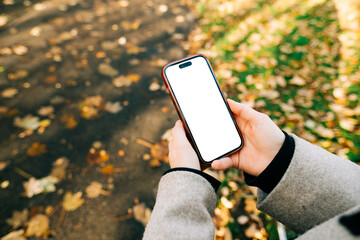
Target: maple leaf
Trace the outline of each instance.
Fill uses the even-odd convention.
[[[41,144],[38,142],[34,142],[27,150],[27,152],[26,152],[28,156],[34,157],[39,156],[47,152],[46,145],[47,144]]]
[[[6,223],[15,228],[15,229],[22,225],[28,218],[29,214],[29,213],[28,209],[24,209],[21,211],[15,211],[12,213],[12,217],[8,219],[6,219]]]
[[[99,196],[101,194],[106,196],[110,194],[110,192],[103,190],[102,187],[103,187],[101,183],[94,181],[85,189],[88,198],[95,198]]]
[[[38,214],[33,217],[32,217],[28,223],[28,226],[25,234],[27,237],[34,236],[38,237],[45,236],[49,233],[49,220],[48,216],[42,214]]]
[[[81,198],[82,194],[82,193],[80,190],[79,192],[72,194],[74,193],[68,192],[66,193],[63,199],[62,205],[66,212],[67,211],[73,211],[82,206],[85,200]]]

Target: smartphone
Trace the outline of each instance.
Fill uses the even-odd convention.
[[[167,64],[162,71],[162,77],[186,131],[188,138],[195,150],[200,160],[206,164],[210,164],[215,160],[231,154],[241,149],[243,145],[243,140],[242,135],[234,119],[227,103],[220,89],[219,85],[209,62],[205,56],[201,55],[196,55]]]

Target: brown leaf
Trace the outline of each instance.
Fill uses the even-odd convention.
[[[92,147],[89,151],[89,154],[87,156],[87,160],[89,163],[96,164],[100,164],[105,162],[110,158],[109,154],[107,154],[105,150],[97,150],[93,148]]]
[[[104,176],[109,176],[113,174],[114,173],[118,172],[122,172],[126,171],[126,168],[115,168],[112,164],[108,164],[103,168],[101,169],[101,173],[102,172]]]
[[[165,162],[163,163],[167,163],[169,162],[168,155],[169,154],[168,143],[167,141],[162,141],[160,142],[155,144],[151,146],[150,152],[153,158],[156,159],[160,159],[158,160]]]
[[[36,143],[33,143],[31,147],[28,148],[26,153],[27,153],[28,156],[34,157],[39,156],[47,152],[46,145],[47,144],[41,144],[38,142],[34,142]]]
[[[76,120],[74,115],[66,113],[65,113],[61,116],[60,121],[65,124],[65,127],[71,129],[76,127],[78,123]]]

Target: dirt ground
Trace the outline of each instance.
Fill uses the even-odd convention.
[[[160,167],[153,168],[142,157],[150,152],[148,148],[135,142],[139,138],[154,143],[159,142],[163,133],[173,125],[177,117],[169,97],[163,88],[148,89],[152,83],[163,85],[160,76],[161,64],[186,56],[182,44],[196,20],[183,1],[154,0],[108,1],[95,0],[91,1],[71,0],[32,1],[17,1],[9,5],[0,4],[0,14],[8,16],[7,23],[0,28],[0,90],[3,94],[0,100],[0,105],[4,110],[0,115],[0,161],[7,166],[0,173],[0,182],[9,181],[9,186],[0,189],[0,238],[13,230],[6,222],[15,210],[27,209],[37,211],[50,205],[56,208],[50,219],[50,238],[59,239],[141,239],[144,229],[143,225],[133,218],[120,220],[115,218],[128,214],[128,209],[133,207],[136,198],[150,208],[154,206],[157,183],[168,165],[162,163]],[[29,180],[14,169],[19,169],[36,178],[41,178],[49,174],[54,161],[63,155],[70,160],[66,178],[58,184],[56,192],[39,194],[30,198],[23,196],[23,182]],[[42,106],[54,106],[52,116],[42,117],[51,119],[51,123],[41,135],[36,131],[28,136],[21,135],[22,130],[14,125],[14,119],[29,114],[36,116]],[[80,112],[78,103],[91,96],[101,96],[104,101],[120,102],[122,110],[116,113],[102,112],[95,117],[84,118]],[[94,142],[99,142],[110,158],[106,163],[125,170],[106,177],[99,170],[103,165],[90,166],[86,159]],[[66,212],[64,220],[59,226],[60,208],[64,192],[82,192],[85,203],[75,211]],[[113,187],[110,195],[90,199],[85,196],[85,188],[93,181],[101,182],[106,188],[110,183]],[[35,157],[27,156],[26,151],[35,141],[46,145],[47,152]],[[112,81],[120,76],[128,76],[132,74],[140,75],[140,78],[122,87]],[[60,118],[65,114],[73,114],[78,125],[68,129]],[[13,96],[5,97],[5,90],[10,88],[18,91]],[[101,64],[112,67],[101,71]],[[119,149],[125,153],[119,155]]]

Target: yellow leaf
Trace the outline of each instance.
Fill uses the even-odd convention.
[[[67,211],[73,211],[80,207],[84,203],[84,199],[81,198],[82,194],[82,193],[80,190],[79,192],[72,194],[71,192],[67,192],[64,197],[62,204],[63,208]]]
[[[133,207],[133,214],[135,219],[140,222],[141,222],[145,227],[148,222],[150,218],[151,214],[151,210],[150,209],[146,207],[144,203],[139,203]]]
[[[35,236],[37,237],[46,236],[49,231],[49,220],[48,216],[42,214],[38,214],[33,217],[30,220],[27,227],[25,235],[28,237],[36,235]]]
[[[102,189],[102,184],[98,182],[94,181],[85,189],[88,198],[95,198],[99,196],[101,194],[105,195],[109,195],[109,192]]]
[[[141,76],[138,74],[128,74],[130,75],[125,76],[133,82],[138,82],[140,80]]]

